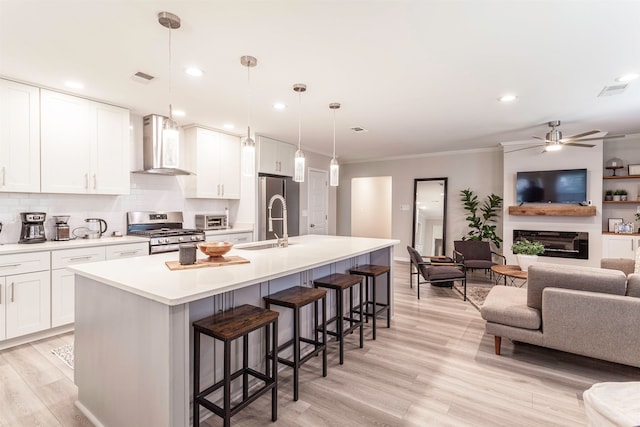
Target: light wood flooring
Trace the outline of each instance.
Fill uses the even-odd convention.
[[[345,346],[345,364],[338,365],[337,342],[330,342],[328,377],[321,377],[321,358],[314,358],[301,368],[300,401],[292,402],[291,369],[285,369],[279,377],[279,415],[277,423],[270,423],[270,394],[260,398],[233,418],[232,424],[237,426],[585,426],[586,422],[581,394],[594,383],[606,381],[639,381],[640,369],[600,361],[524,344],[514,344],[508,340],[503,340],[503,356],[494,356],[493,337],[484,333],[484,322],[477,311],[454,290],[423,285],[420,302],[409,285],[408,264],[396,263],[396,312],[391,329],[384,328],[386,322],[379,322],[377,340],[372,342],[369,326],[365,328],[365,349],[357,348],[357,333],[349,337]],[[73,341],[73,333],[58,336],[0,352],[0,426],[85,426],[91,423],[73,406],[78,391],[73,383],[73,371],[51,353],[52,349]],[[221,426],[220,418],[212,417],[203,425]],[[474,272],[480,280],[483,273]]]

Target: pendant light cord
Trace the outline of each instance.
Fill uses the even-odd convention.
[[[250,61],[248,61],[247,66],[247,83],[248,87],[247,94],[247,122],[248,126],[247,137],[249,140],[250,136],[250,116],[251,110],[250,112],[251,100],[251,94],[250,75],[250,71],[251,65]]]
[[[169,119],[173,121],[172,112],[172,102],[171,104],[172,98],[172,29],[170,24],[169,27]]]
[[[336,109],[333,109],[333,157],[335,160],[335,155],[336,137],[336,128],[335,121]]]
[[[299,96],[299,136],[298,141],[299,139],[298,146],[298,150],[301,151],[301,111],[302,113],[301,104],[301,91],[298,92]]]

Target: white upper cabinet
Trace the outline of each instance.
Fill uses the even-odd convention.
[[[195,175],[182,177],[183,187],[186,198],[240,199],[240,141],[239,137],[199,127],[185,128],[185,163],[186,169],[195,173]]]
[[[293,176],[294,170],[294,158],[297,147],[293,145],[268,138],[261,136],[259,139],[259,172],[269,174],[285,176]]]
[[[0,79],[0,192],[40,192],[40,134],[39,111],[39,88],[10,81]]]
[[[129,112],[125,109],[47,90],[41,89],[41,191],[49,193],[104,194],[130,194],[129,176],[130,163],[129,156]]]

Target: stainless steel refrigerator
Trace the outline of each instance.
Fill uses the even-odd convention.
[[[299,236],[299,215],[300,211],[299,192],[299,183],[294,182],[292,178],[262,175],[259,175],[258,204],[259,208],[258,227],[258,236],[259,240],[267,240],[276,238],[274,233],[281,237],[283,236],[283,225],[282,221],[273,221],[273,232],[268,232],[268,205],[273,195],[280,194],[285,198],[287,207],[287,220],[288,236]],[[272,208],[272,218],[282,218],[282,205],[279,201],[275,201]]]

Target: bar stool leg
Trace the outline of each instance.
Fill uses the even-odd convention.
[[[272,389],[272,420],[273,422],[277,421],[277,396],[278,374],[277,370],[278,356],[278,322],[277,317],[273,323],[273,362],[273,372],[274,386]],[[268,330],[268,324],[267,327]]]
[[[223,423],[224,427],[230,427],[231,411],[231,342],[227,340],[224,343],[224,402],[223,406],[224,412]]]
[[[336,293],[337,311],[336,316],[336,331],[338,336],[339,344],[339,364],[342,365],[343,363],[344,335],[343,337],[343,290],[337,290]]]
[[[194,331],[194,366],[193,389],[193,427],[199,427],[199,405],[196,397],[199,392],[200,382],[200,332]]]
[[[361,280],[359,285],[360,309],[360,348],[363,348],[364,344],[363,325],[362,319],[363,309],[363,281]]]
[[[269,360],[270,332],[268,325],[265,328],[265,374],[268,378],[270,374]],[[270,303],[266,301],[265,307],[266,309],[270,309]]]
[[[326,294],[322,299],[322,321],[323,327],[322,334],[324,347],[323,352],[323,377],[327,377],[327,339],[326,304]]]
[[[246,400],[248,397],[248,375],[247,371],[248,365],[248,356],[249,352],[248,345],[248,335],[244,335],[243,338],[243,395],[243,400]]]
[[[294,381],[293,388],[293,400],[296,401],[298,400],[299,369],[300,365],[300,348],[299,344],[300,336],[300,326],[299,322],[300,316],[300,306],[299,308],[294,309],[293,318],[294,339],[293,344],[293,355],[294,359],[293,368]]]
[[[387,328],[390,328],[390,316],[391,300],[390,279],[390,272],[386,272],[387,278]]]
[[[376,276],[372,276],[372,293],[373,297],[372,320],[373,330],[372,339],[376,341],[376,320],[377,316],[376,314],[377,308],[376,301],[377,303],[376,290]],[[364,303],[368,305],[368,300]]]

